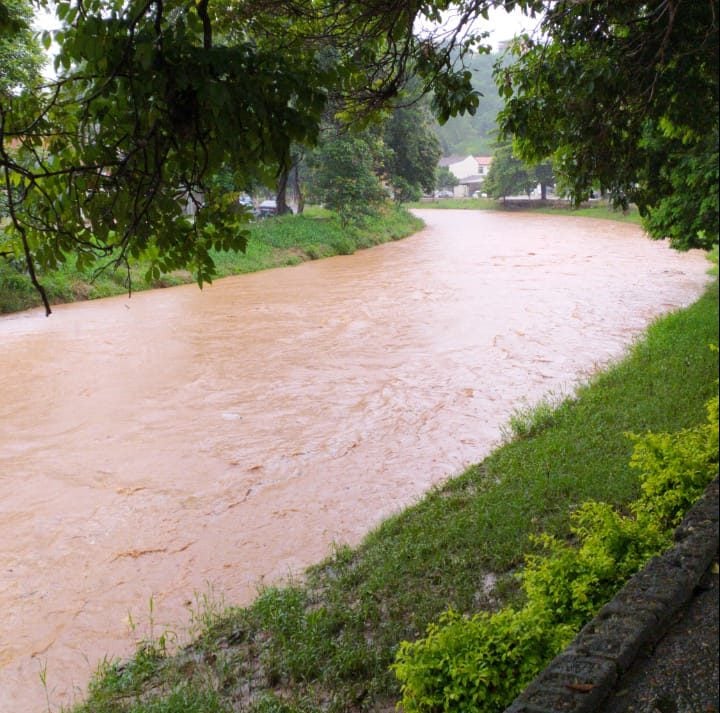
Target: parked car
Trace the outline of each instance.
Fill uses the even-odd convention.
[[[238,199],[238,203],[242,206],[252,209],[254,205],[251,196],[247,194],[241,194]]]
[[[255,210],[256,217],[261,218],[276,216],[278,213],[277,203],[275,199],[268,199],[261,202]],[[293,210],[288,206],[286,210],[289,214],[293,214]]]
[[[255,210],[255,214],[258,218],[262,218],[269,217],[277,215],[277,204],[275,199],[268,199],[263,201],[259,204]]]
[[[452,191],[450,190],[440,190],[435,192],[435,197],[438,198],[452,198],[454,195]]]

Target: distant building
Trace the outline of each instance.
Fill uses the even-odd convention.
[[[469,155],[465,156],[456,156],[442,157],[438,164],[441,167],[446,167],[454,176],[460,180],[471,175],[477,174],[477,163],[474,157]]]
[[[488,172],[493,160],[493,156],[476,156],[475,159],[477,163],[477,173],[482,176],[486,176]]]
[[[441,159],[438,165],[441,167],[447,167],[459,181],[459,185],[454,188],[454,195],[457,197],[467,197],[480,190],[492,162],[492,157],[488,156],[449,156]]]

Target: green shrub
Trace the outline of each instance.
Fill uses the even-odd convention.
[[[328,256],[329,252],[327,247],[318,245],[312,244],[305,247],[305,251],[308,256],[313,260],[321,259]]]
[[[338,235],[332,240],[331,244],[335,251],[340,255],[352,255],[355,251],[355,245],[349,237],[344,235]]]
[[[647,434],[641,437],[631,436],[635,442],[634,451],[630,462],[632,467],[642,471],[641,482],[642,495],[633,507],[638,516],[655,519],[665,528],[674,528],[680,521],[687,510],[703,492],[706,486],[718,472],[718,398],[714,397],[707,405],[708,420],[705,424],[675,433]]]
[[[569,641],[573,634],[571,627],[551,625],[547,610],[526,607],[519,610],[508,608],[494,614],[482,612],[468,619],[450,611],[443,615],[438,624],[431,624],[425,638],[413,643],[402,642],[393,669],[402,683],[402,705],[405,713],[439,712],[490,713],[500,712]]]
[[[551,621],[569,624],[576,630],[593,617],[599,608],[612,597],[627,579],[640,569],[647,560],[670,543],[669,533],[662,531],[655,523],[624,516],[605,503],[588,501],[572,514],[571,532],[578,538],[580,546],[576,547],[546,535],[537,539],[546,551],[542,555],[528,555],[522,576],[523,588],[529,601],[548,612]]]

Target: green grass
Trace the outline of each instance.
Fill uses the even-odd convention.
[[[576,209],[564,202],[558,201],[542,202],[538,200],[526,201],[510,201],[506,202],[485,198],[476,199],[472,198],[449,198],[415,202],[407,205],[407,207],[425,209],[495,210],[513,212],[534,212],[552,215],[596,218],[641,224],[641,218],[636,207],[632,206],[627,212],[615,209],[606,202],[586,203]]]
[[[76,713],[179,713],[193,709],[169,702],[177,690],[213,702],[208,711],[267,713],[393,711],[399,687],[388,669],[400,641],[417,637],[448,607],[467,613],[499,607],[518,598],[515,574],[529,548],[527,536],[543,532],[567,536],[569,511],[590,497],[622,506],[638,496],[637,476],[628,466],[632,445],[625,433],[674,430],[703,422],[705,402],[716,392],[717,356],[707,345],[718,342],[718,292],[717,281],[697,303],[656,322],[622,362],[598,376],[553,410],[542,405],[538,412],[520,413],[510,427],[515,437],[465,473],[428,493],[419,503],[383,523],[356,549],[341,547],[328,560],[308,570],[304,581],[264,590],[253,605],[206,617],[206,626],[192,642],[172,656],[149,656],[147,645],[139,650],[140,663],[111,664],[93,683],[87,704]],[[118,675],[131,676],[118,693]]]
[[[408,208],[429,209],[452,209],[475,210],[493,210],[498,209],[498,204],[495,200],[486,198],[444,198],[440,199],[424,200],[406,204]]]
[[[250,224],[250,236],[245,253],[214,252],[213,256],[217,269],[217,277],[246,273],[341,254],[352,254],[355,250],[408,236],[422,227],[422,222],[403,209],[391,207],[360,225],[343,228],[331,213],[319,208],[309,208],[303,215],[278,217]],[[56,271],[40,274],[39,278],[48,293],[51,304],[64,303],[125,293],[128,289],[127,272],[107,270],[96,276],[100,263],[81,272],[69,263]],[[40,299],[25,272],[20,272],[4,260],[0,260],[0,313],[12,312],[40,305]],[[132,266],[130,275],[133,291],[193,282],[192,276],[186,272],[172,273],[150,283],[146,282],[147,264],[139,263]]]
[[[529,209],[535,212],[553,215],[562,215],[578,217],[586,217],[598,219],[604,219],[632,223],[640,225],[642,220],[637,208],[634,206],[630,206],[629,210],[625,212],[619,209],[615,209],[610,204],[603,202],[601,203],[584,204],[577,208],[560,205],[550,205],[546,206],[540,205],[534,206]]]

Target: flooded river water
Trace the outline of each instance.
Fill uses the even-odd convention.
[[[551,392],[559,394],[620,354],[656,315],[692,302],[703,290],[708,264],[700,252],[680,254],[644,238],[636,226],[604,221],[492,212],[420,211],[429,227],[411,238],[347,256],[222,280],[202,291],[190,286],[58,307],[47,320],[38,309],[0,320],[0,713],[29,713],[47,709],[39,673],[44,670],[53,711],[81,693],[100,658],[132,651],[129,613],[144,635],[151,599],[156,629],[185,626],[194,594],[213,588],[229,602],[248,603],[262,582],[273,582],[327,556],[333,543],[355,543],[382,518],[415,501],[426,489],[486,455],[513,409]]]

